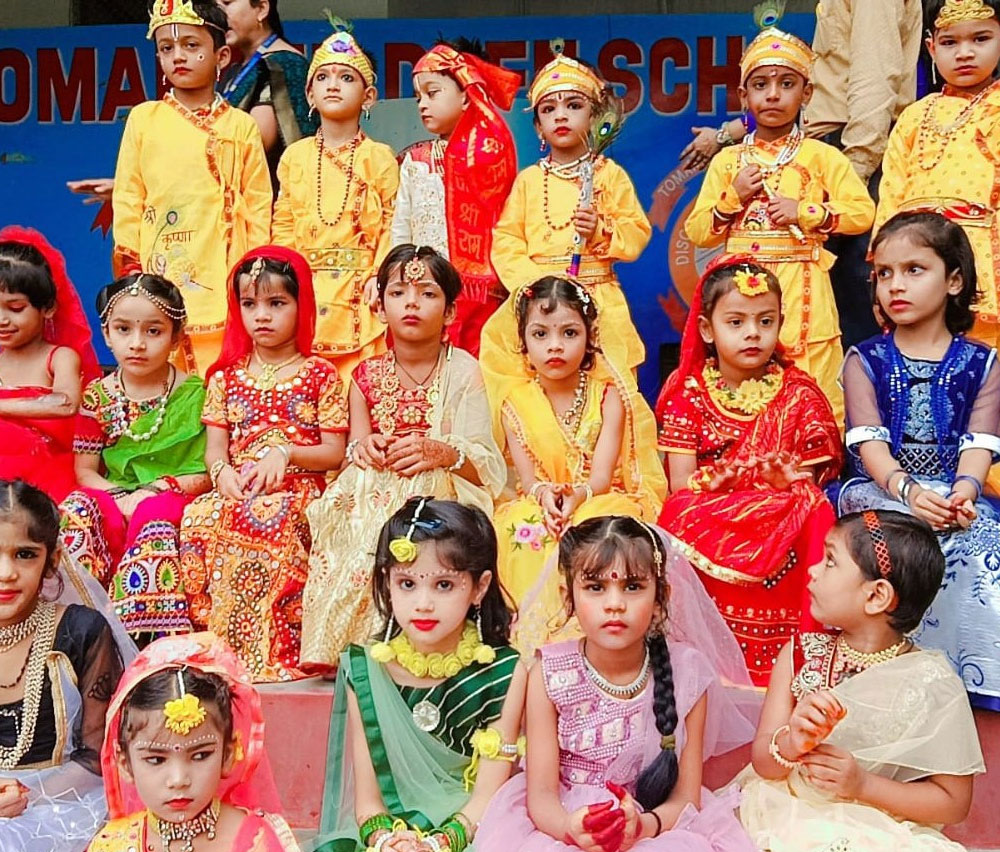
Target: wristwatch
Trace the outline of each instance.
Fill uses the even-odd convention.
[[[717,144],[721,147],[726,147],[735,144],[735,142],[728,128],[728,122],[723,122],[723,123],[716,132],[715,137]]]

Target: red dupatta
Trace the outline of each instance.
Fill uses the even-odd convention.
[[[46,341],[56,346],[65,346],[75,351],[80,358],[82,382],[83,386],[102,374],[92,342],[92,333],[79,296],[67,273],[64,256],[37,230],[11,225],[0,230],[0,242],[13,242],[31,246],[43,256],[48,264],[56,290],[55,311],[51,319],[45,323],[43,336]]]
[[[498,219],[517,173],[516,150],[510,130],[497,109],[509,110],[520,84],[519,74],[440,43],[426,53],[413,68],[414,75],[424,72],[446,73],[453,77],[468,97],[469,103],[448,141],[445,151],[445,204],[448,227],[449,258],[462,276],[464,298],[484,302],[498,280],[490,259],[493,227]]]
[[[287,263],[292,269],[298,284],[297,310],[298,314],[297,349],[305,357],[311,356],[315,331],[316,308],[311,269],[303,256],[294,250],[282,246],[268,245],[248,251],[234,266],[227,279],[227,314],[220,357],[211,365],[206,374],[206,382],[213,374],[241,362],[253,351],[253,343],[242,321],[238,292],[235,286],[237,271],[248,261],[260,258]]]
[[[216,796],[226,803],[246,809],[280,812],[280,804],[264,745],[264,720],[259,696],[252,684],[249,674],[231,649],[216,635],[205,632],[162,638],[148,645],[125,670],[108,707],[104,742],[101,752],[101,764],[110,819],[117,819],[144,809],[135,785],[121,772],[119,737],[123,706],[128,696],[140,683],[156,673],[186,668],[217,675],[226,682],[231,696],[235,752],[232,769],[222,780]]]

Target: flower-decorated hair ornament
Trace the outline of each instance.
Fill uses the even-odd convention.
[[[437,529],[441,523],[439,519],[420,520],[420,514],[425,506],[428,498],[421,498],[415,509],[405,536],[394,538],[389,544],[389,551],[397,562],[404,563],[414,562],[418,554],[417,544],[412,541],[413,532],[418,528],[430,530]]]
[[[259,256],[255,258],[249,271],[249,275],[255,287],[259,284],[260,279],[264,272],[265,268],[265,257]]]
[[[982,0],[948,0],[943,5],[934,21],[934,30],[940,30],[966,21],[979,20],[987,20],[995,16],[995,11]]]
[[[562,278],[573,287],[578,299],[585,309],[589,307],[592,301],[591,297],[585,288],[573,277],[566,276]],[[532,286],[528,285],[519,290],[517,296],[518,301],[531,300],[535,298],[535,292]]]
[[[751,297],[767,293],[769,289],[767,280],[764,276],[754,273],[748,268],[738,268],[734,272],[732,277],[738,291],[744,296]]]
[[[179,697],[165,702],[163,710],[167,729],[181,736],[188,736],[192,730],[201,725],[206,717],[206,712],[197,696],[187,692],[184,681],[183,668],[177,670]]]
[[[116,304],[125,296],[144,297],[150,302],[161,312],[171,320],[183,326],[187,318],[186,308],[182,305],[178,307],[170,304],[165,300],[152,292],[144,283],[145,275],[140,273],[133,283],[114,294],[108,301],[100,315],[100,320],[102,325],[106,324]]]

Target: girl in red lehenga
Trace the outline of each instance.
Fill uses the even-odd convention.
[[[0,231],[0,471],[6,479],[21,478],[49,494],[57,503],[76,486],[73,451],[75,416],[81,400],[83,384],[101,375],[93,347],[90,330],[79,298],[67,274],[63,256],[37,231],[10,225]]]
[[[765,686],[779,651],[802,625],[811,626],[806,590],[808,566],[822,559],[824,535],[835,520],[833,509],[820,488],[838,473],[843,455],[839,432],[830,404],[811,377],[785,361],[778,339],[781,317],[780,285],[774,275],[748,258],[728,256],[712,263],[698,284],[684,333],[680,365],[665,384],[656,407],[660,430],[659,449],[665,453],[671,493],[664,505],[659,522],[699,571],[707,589],[740,644],[754,683]]]

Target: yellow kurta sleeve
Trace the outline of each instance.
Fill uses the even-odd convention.
[[[826,233],[861,234],[870,229],[875,216],[875,206],[865,186],[849,161],[841,152],[830,146],[825,146],[820,155],[823,163],[822,180],[826,200],[820,204],[805,200],[800,202],[798,210],[799,225],[806,231],[819,231]]]
[[[900,210],[904,202],[909,170],[913,165],[912,150],[915,132],[922,110],[923,100],[911,106],[904,111],[897,124],[890,133],[882,164],[883,173],[879,187],[879,199],[874,226],[875,233],[883,224]]]
[[[396,198],[400,183],[400,174],[398,162],[389,149],[385,149],[384,156],[375,157],[376,172],[372,180],[372,185],[381,198],[381,228],[375,251],[375,261],[374,268],[377,269],[393,246],[392,229]]]
[[[273,190],[263,144],[256,124],[248,127],[245,139],[245,160],[241,175],[241,191],[247,213],[247,241],[250,249],[270,244],[273,197]]]
[[[730,223],[721,223],[713,212],[717,209],[722,213],[735,214],[744,208],[737,194],[732,188],[732,180],[737,172],[733,163],[733,147],[718,153],[712,160],[705,175],[697,200],[685,223],[684,229],[692,242],[701,247],[710,247],[722,244],[726,239]]]
[[[274,210],[271,225],[271,239],[274,244],[294,248],[295,244],[294,216],[291,209],[290,195],[288,187],[289,175],[288,154],[290,149],[286,148],[279,161],[277,169],[277,176],[279,184],[279,191],[274,206]]]
[[[601,190],[598,200],[598,224],[590,248],[595,257],[627,261],[633,261],[638,258],[649,242],[652,230],[627,171],[608,159],[600,170],[598,180]]]
[[[114,277],[119,277],[127,264],[140,262],[140,225],[147,192],[141,174],[141,125],[147,113],[142,104],[133,110],[127,119],[117,161],[112,199],[113,207],[113,234],[114,248],[112,265]]]
[[[510,292],[543,276],[545,272],[543,268],[531,260],[526,229],[527,182],[532,166],[520,173],[514,183],[510,194],[494,229],[491,253],[491,261],[503,286]]]

